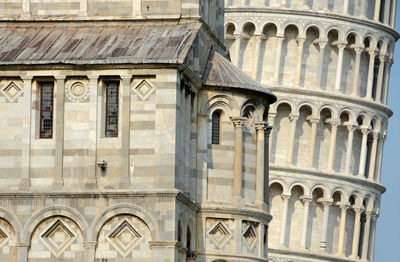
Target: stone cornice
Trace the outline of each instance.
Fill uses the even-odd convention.
[[[376,21],[362,19],[350,16],[346,16],[338,14],[328,13],[322,12],[318,12],[303,10],[282,9],[259,7],[261,8],[253,7],[225,7],[225,13],[239,13],[242,15],[247,12],[252,13],[258,13],[279,14],[286,15],[284,16],[291,15],[299,15],[303,16],[308,17],[329,18],[343,21],[374,28],[385,32],[391,35],[393,35],[396,40],[398,40],[400,36],[398,32],[397,32],[392,28],[383,24],[375,22]]]
[[[263,212],[250,209],[243,208],[225,207],[218,207],[202,206],[199,211],[201,213],[217,215],[223,214],[226,215],[236,215],[246,217],[252,217],[257,219],[265,223],[269,223],[269,221],[273,218],[270,214]]]
[[[386,188],[382,185],[372,181],[365,179],[361,179],[356,176],[352,176],[344,174],[338,173],[329,173],[324,171],[302,168],[290,167],[286,167],[270,164],[270,176],[272,176],[274,171],[288,173],[305,174],[322,178],[348,182],[355,185],[359,185],[375,189],[382,194],[386,191]]]
[[[320,253],[316,253],[308,251],[303,251],[290,249],[286,248],[278,249],[269,247],[268,249],[270,257],[274,257],[274,254],[281,255],[285,256],[286,259],[288,255],[297,256],[300,258],[312,258],[318,260],[324,261],[339,262],[350,262],[361,261],[358,259],[352,259],[347,257],[343,257],[332,255]]]
[[[358,98],[355,98],[343,95],[339,95],[332,93],[315,90],[307,89],[300,89],[296,87],[287,87],[267,86],[268,89],[276,94],[279,93],[299,95],[302,95],[308,98],[311,96],[337,100],[356,104],[377,110],[386,114],[388,118],[393,115],[393,111],[388,107],[382,104],[377,103]]]
[[[219,252],[206,252],[205,254],[199,253],[197,254],[200,256],[205,255],[208,257],[217,257],[230,259],[228,258],[236,259],[233,261],[252,261],[269,262],[270,260],[260,257],[252,256],[240,255],[236,255],[231,253]]]

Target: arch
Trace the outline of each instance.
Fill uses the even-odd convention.
[[[351,123],[355,123],[356,121],[355,117],[355,113],[349,108],[347,107],[345,107],[340,109],[338,115],[340,119],[343,113],[347,113],[349,117],[349,122]]]
[[[281,186],[282,190],[282,194],[283,193],[287,192],[286,187],[284,182],[278,179],[274,179],[270,181],[269,186],[270,187],[274,185],[275,184],[279,184],[277,185]]]
[[[183,232],[181,219],[178,220],[177,235],[177,241],[182,243],[183,241]]]
[[[360,32],[358,32],[353,29],[351,29],[346,32],[345,32],[344,36],[345,40],[346,38],[347,40],[350,35],[353,35],[355,39],[355,44],[363,44],[362,41],[362,39],[359,33]]]
[[[212,111],[218,108],[223,109],[228,116],[230,115],[234,115],[235,113],[239,114],[239,106],[236,100],[229,96],[224,94],[219,94],[211,97],[200,103],[200,114],[205,115],[211,115]]]
[[[304,101],[300,103],[297,106],[296,111],[295,109],[296,114],[299,114],[301,109],[301,108],[306,106],[310,108],[311,109],[310,111],[312,112],[312,116],[316,116],[317,111],[316,106],[315,104],[309,101]]]
[[[44,220],[50,217],[57,216],[63,216],[68,218],[75,222],[79,227],[85,240],[89,240],[90,238],[88,223],[80,213],[74,209],[66,206],[56,205],[58,206],[52,206],[41,209],[36,212],[27,220],[23,229],[23,233],[21,239],[24,242],[28,243],[33,232],[40,223]]]
[[[288,20],[286,23],[282,24],[282,31],[285,32],[288,27],[294,27],[298,30],[297,31],[299,35],[301,31],[301,26],[297,24],[292,22],[293,21]]]
[[[324,199],[325,198],[330,195],[326,186],[320,183],[317,183],[313,185],[310,190],[311,193],[309,194],[311,195],[313,194],[315,190],[320,189],[322,191],[323,195]]]
[[[359,119],[361,119],[362,120],[361,125],[368,126],[370,125],[371,119],[368,113],[364,111],[360,111],[356,116],[357,116],[357,120],[358,124],[360,124]]]
[[[327,109],[327,111],[328,109],[331,115],[331,118],[336,118],[338,117],[336,107],[335,109],[332,105],[328,104],[323,104],[323,106],[322,104],[318,110],[318,116],[320,116],[323,110]]]
[[[304,27],[304,32],[306,32],[310,29],[318,29],[316,30],[320,38],[323,35],[325,35],[325,31],[320,27],[320,25],[312,23],[308,24]]]
[[[212,124],[211,132],[211,136],[212,144],[220,144],[220,138],[221,114],[221,110],[214,110],[211,117],[211,126]]]
[[[374,204],[375,200],[373,196],[369,193],[368,193],[364,196],[363,197],[363,203],[366,203],[364,204],[365,210],[366,211],[370,211],[372,212],[374,208]]]
[[[346,190],[341,187],[336,187],[331,191],[330,198],[334,199],[334,195],[335,193],[339,193],[341,198],[341,202],[347,202],[349,197],[346,191]]]
[[[265,23],[264,23],[261,28],[262,28],[262,32],[265,37],[265,30],[269,28],[271,26],[273,26],[275,28],[276,32],[277,35],[278,31],[278,26],[276,22],[269,21]]]
[[[356,206],[362,206],[362,204],[363,200],[361,195],[359,191],[355,190],[353,190],[349,195],[349,201],[350,203],[355,205]],[[354,197],[354,202],[353,204],[351,198]]]
[[[15,235],[17,243],[21,242],[22,236],[22,231],[23,233],[22,227],[18,219],[12,212],[5,208],[1,207],[0,208],[0,218],[1,218],[7,221],[13,228],[15,232]]]
[[[98,232],[100,232],[101,227],[111,218],[118,215],[127,214],[135,216],[139,218],[148,226],[152,236],[153,241],[159,239],[159,231],[156,223],[152,216],[146,211],[142,208],[133,204],[127,203],[121,203],[112,206],[108,208],[95,218],[90,228],[90,234],[88,237],[88,241],[96,241]]]
[[[291,182],[288,186],[288,192],[290,193],[294,187],[297,187],[295,186],[302,188],[303,192],[304,195],[308,195],[309,194],[309,190],[308,186],[307,186],[302,182],[304,181],[295,181]]]
[[[274,105],[274,109],[276,110],[271,110],[270,114],[271,113],[273,113],[277,112],[277,110],[280,106],[285,105],[285,104],[289,106],[291,111],[290,114],[294,113],[295,111],[295,107],[293,103],[294,102],[290,102],[292,101],[285,99],[284,99],[277,101]]]
[[[335,32],[337,35],[337,40],[341,41],[345,41],[345,35],[342,29],[339,28],[335,25],[333,25],[327,28],[325,38],[328,39],[328,35],[333,32]]]
[[[262,121],[262,113],[263,109],[261,107],[260,103],[259,103],[254,99],[251,99],[247,100],[242,104],[240,108],[240,116],[244,116],[244,115],[246,111],[249,107],[252,107],[254,112],[254,117],[256,121]]]
[[[232,35],[232,37],[235,33],[237,26],[234,22],[230,21],[228,22],[226,22],[224,26],[225,37],[227,37],[227,35]]]
[[[250,37],[256,33],[257,31],[258,33],[258,29],[255,22],[250,20],[246,20],[241,24],[240,31],[241,35],[245,37]],[[253,26],[253,30],[252,28]]]
[[[375,48],[377,46],[377,42],[375,36],[369,33],[365,35],[362,39],[363,45],[364,43],[365,48]],[[368,45],[365,44],[368,43]]]

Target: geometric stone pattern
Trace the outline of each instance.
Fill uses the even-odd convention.
[[[243,237],[245,241],[244,241],[247,247],[250,251],[254,248],[257,238],[256,225],[253,224],[253,223],[247,222],[249,223],[243,223]]]
[[[215,248],[215,249],[220,250],[222,250],[230,247],[226,247],[231,238],[233,238],[233,234],[229,228],[229,224],[232,222],[228,220],[224,220],[208,218],[207,220],[207,224],[206,225],[211,229],[209,229],[206,237],[211,240],[211,242]]]
[[[67,101],[72,102],[88,102],[90,94],[88,84],[89,83],[85,80],[76,80],[78,81],[68,80],[66,84],[66,93]]]
[[[15,232],[12,226],[5,220],[0,218],[0,261],[16,261],[16,257],[15,248],[16,245]]]
[[[146,100],[146,99],[155,89],[154,85],[149,81],[147,80],[143,80],[138,82],[133,86],[133,90],[142,100]]]
[[[10,82],[10,83],[1,89],[0,92],[1,93],[4,95],[8,102],[15,102],[16,100],[23,92],[22,88],[14,82]]]
[[[112,233],[107,236],[107,240],[112,244],[123,257],[126,257],[133,247],[135,247],[142,238],[141,236],[126,219],[119,224],[117,225],[115,229],[111,230]]]

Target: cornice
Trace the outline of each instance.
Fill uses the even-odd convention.
[[[320,253],[316,253],[308,251],[293,250],[293,249],[286,248],[282,248],[280,249],[268,247],[269,258],[270,257],[274,257],[274,254],[283,255],[286,259],[288,255],[297,256],[301,258],[310,258],[323,261],[340,262],[350,262],[361,261],[358,259],[352,259],[347,257],[343,257],[332,255]]]
[[[273,171],[279,172],[301,174],[306,174],[311,176],[315,176],[319,178],[325,178],[331,180],[336,180],[348,182],[357,185],[359,185],[375,189],[382,194],[386,191],[386,188],[382,185],[378,183],[365,179],[361,179],[357,177],[339,173],[331,173],[318,170],[308,169],[293,167],[286,167],[270,164],[270,172],[275,172]]]
[[[339,94],[335,94],[331,93],[308,89],[301,89],[294,87],[281,87],[273,86],[275,87],[267,86],[268,89],[276,94],[276,93],[280,93],[298,95],[302,95],[306,97],[312,96],[317,97],[331,99],[335,99],[341,101],[348,102],[356,104],[383,112],[389,119],[393,115],[393,111],[388,107],[382,104],[377,103],[373,101],[367,101],[363,99],[352,97],[347,96]]]
[[[238,208],[228,207],[217,207],[201,206],[200,210],[198,211],[201,213],[217,215],[221,214],[226,215],[234,215],[248,217],[252,217],[257,219],[265,223],[269,223],[270,220],[271,222],[272,217],[271,215],[265,212],[249,209],[237,207]]]
[[[343,21],[374,28],[385,32],[394,36],[395,39],[398,40],[400,36],[398,32],[394,29],[386,25],[369,20],[362,19],[350,16],[346,16],[338,14],[328,13],[322,12],[318,12],[303,10],[281,9],[270,8],[262,7],[258,8],[254,7],[225,7],[225,13],[240,13],[242,14],[247,12],[255,13],[253,12],[260,13],[276,14],[289,15],[297,15],[310,17],[310,16],[314,17],[323,18],[329,18]]]
[[[245,255],[236,255],[231,253],[219,252],[206,252],[205,254],[199,253],[198,252],[198,256],[215,257],[227,258],[227,259],[231,258],[235,260],[233,261],[254,261],[267,262],[271,261],[267,259],[266,258],[253,256]]]

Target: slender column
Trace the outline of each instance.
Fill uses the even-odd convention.
[[[238,199],[242,198],[242,151],[243,147],[242,142],[242,133],[243,129],[242,128],[246,120],[246,118],[240,117],[234,117],[236,118],[231,118],[232,123],[233,121],[234,129],[234,169],[233,194],[234,198]]]
[[[356,128],[356,125],[350,124],[348,126],[347,124],[348,135],[346,151],[346,156],[345,169],[345,173],[351,174],[350,173],[350,169],[352,152],[353,142],[354,132]]]
[[[293,114],[289,116],[291,123],[290,135],[289,140],[289,146],[287,156],[287,162],[285,162],[289,165],[292,165],[293,159],[293,155],[294,145],[296,130],[297,121],[299,116]]]
[[[350,258],[358,259],[358,250],[359,244],[360,226],[360,222],[361,214],[363,210],[363,208],[357,207],[355,207],[354,210],[356,214],[355,215],[354,228],[353,237],[352,248],[352,252]]]
[[[377,50],[373,48],[369,48],[371,49],[368,49],[369,57],[369,65],[368,74],[367,89],[365,98],[371,100],[372,98],[372,92],[374,73],[374,69],[375,57],[377,53]]]
[[[284,246],[285,242],[286,232],[287,219],[288,209],[288,202],[290,198],[290,195],[281,195],[283,201],[282,218],[281,224],[280,239],[280,245],[283,246]]]
[[[256,35],[255,37],[255,41],[254,43],[255,47],[255,51],[253,65],[253,73],[252,75],[253,79],[257,80],[258,74],[259,64],[260,58],[259,60],[260,54],[261,41],[261,37],[260,35]]]
[[[337,66],[336,75],[335,88],[336,90],[340,90],[342,74],[343,60],[344,49],[346,45],[344,43],[340,43],[336,45],[338,46],[339,52]]]
[[[355,47],[354,50],[356,55],[355,60],[355,67],[353,76],[353,80],[352,95],[355,96],[358,94],[359,94],[359,85],[358,87],[359,79],[359,74],[360,68],[361,54],[363,50],[363,48],[359,47]]]
[[[385,55],[380,55],[379,58],[380,63],[379,66],[377,82],[376,96],[375,101],[379,103],[381,103],[381,98],[383,83],[383,79],[384,69],[386,57]]]
[[[312,117],[310,118],[311,128],[310,144],[309,149],[308,160],[307,167],[312,168],[314,167],[314,159],[315,147],[317,131],[317,125],[321,119]]]
[[[234,34],[235,42],[234,59],[233,61],[236,66],[239,66],[240,52],[241,39],[241,35],[239,34]]]
[[[366,19],[367,17],[367,1],[361,1],[361,8],[360,17]]]
[[[300,37],[297,39],[298,47],[298,51],[296,68],[295,83],[293,84],[298,85],[299,85],[300,81],[302,64],[303,56],[303,50],[305,39],[305,37]]]
[[[378,22],[379,20],[380,10],[381,0],[375,0],[374,18],[374,20]]]
[[[274,124],[274,120],[276,116],[276,113],[269,113],[268,116],[268,121],[269,125],[271,128],[271,130],[269,136],[269,156],[271,156],[272,142],[273,135],[274,129],[273,130]]]
[[[368,135],[370,131],[370,128],[365,126],[362,126],[360,129],[362,134],[361,151],[360,156],[359,167],[359,171],[358,175],[360,178],[364,177],[365,173],[365,166],[367,150],[367,141]]]
[[[26,242],[28,243],[18,243],[16,244],[17,250],[17,262],[27,262],[28,260],[28,252],[30,245],[30,243]]]
[[[369,241],[370,230],[371,220],[371,213],[370,211],[366,211],[366,220],[364,230],[362,249],[362,254],[361,259],[365,261],[368,261],[368,257]]]
[[[343,7],[343,14],[345,15],[349,14],[348,13],[349,0],[344,0]]]
[[[259,206],[265,205],[264,198],[264,169],[265,163],[264,165],[265,151],[265,134],[267,130],[268,124],[267,122],[261,121],[263,122],[258,122],[254,124],[256,131],[257,135],[256,164],[256,195],[255,200],[256,204],[261,205]]]
[[[97,175],[96,177],[97,167],[96,163],[97,161],[97,145],[98,133],[97,126],[98,122],[97,121],[99,112],[98,108],[100,104],[98,102],[99,97],[98,96],[98,75],[92,76],[92,74],[89,78],[90,102],[89,100],[90,105],[89,114],[89,132],[92,132],[92,134],[95,134],[88,137],[88,141],[89,147],[88,154],[86,157],[88,165],[88,170],[87,175],[85,179],[85,187],[89,189],[95,188],[97,181]]]
[[[337,254],[340,256],[344,256],[344,243],[346,231],[345,226],[346,226],[347,210],[349,207],[350,206],[346,204],[342,204],[340,205],[341,211],[340,226],[339,233],[338,252]]]
[[[397,0],[392,0],[392,9],[391,7],[392,11],[390,24],[392,28],[393,26],[394,28],[396,19],[396,14]]]
[[[382,97],[383,103],[384,104],[386,105],[387,104],[388,92],[389,83],[391,67],[393,63],[393,58],[389,58],[386,64],[385,75],[383,91]]]
[[[141,15],[141,2],[143,1],[139,0],[133,0],[133,4],[132,13],[133,16],[137,16],[136,17]]]
[[[385,2],[384,11],[384,23],[385,25],[389,25],[390,13],[390,2],[391,2],[390,0],[386,0]]]
[[[327,44],[327,43],[326,39],[325,41],[319,41],[320,50],[319,55],[319,61],[317,75],[316,87],[319,88],[321,88],[322,82],[322,76],[324,61],[325,48]]]
[[[321,239],[320,244],[320,249],[326,252],[327,236],[328,223],[330,206],[332,205],[332,202],[330,201],[323,201],[322,203],[324,206],[323,220],[322,231]]]
[[[56,76],[56,97],[55,120],[55,176],[53,184],[53,189],[61,189],[64,183],[63,178],[63,169],[64,133],[64,104],[65,76]]]
[[[122,115],[121,146],[122,151],[121,166],[121,172],[122,172],[120,180],[120,185],[123,189],[129,187],[130,183],[130,104],[131,76],[122,76]]]
[[[185,99],[186,104],[185,108],[186,108],[185,112],[186,116],[184,129],[185,133],[185,142],[184,140],[185,146],[185,188],[187,188],[187,192],[190,192],[190,178],[191,174],[190,165],[190,161],[191,157],[190,153],[190,140],[191,128],[190,130],[191,124],[191,110],[192,112],[191,103],[191,95],[190,88],[189,86],[186,90],[186,95]]]
[[[304,204],[303,221],[302,231],[301,246],[302,249],[307,249],[306,238],[307,240],[308,225],[309,207],[312,200],[312,198],[303,197],[302,200]]]
[[[31,0],[23,0],[22,3],[22,9],[24,14],[28,16],[30,16],[31,8],[30,4]]]
[[[269,139],[272,129],[271,125],[266,128],[266,137],[264,141],[265,141],[265,145],[264,164],[264,199],[265,202],[268,206],[269,200],[268,192],[269,178],[269,146],[270,148]],[[269,206],[268,209],[269,211]]]
[[[329,172],[333,172],[333,167],[335,154],[336,146],[336,141],[338,125],[339,125],[340,121],[339,119],[331,119],[328,121],[327,122],[331,124],[331,130],[330,145],[328,158],[327,171]]]
[[[30,186],[30,163],[31,139],[32,119],[31,115],[32,109],[31,111],[32,105],[32,76],[23,76],[23,86],[24,94],[23,98],[25,106],[24,109],[24,120],[22,124],[23,128],[22,142],[21,169],[21,178],[20,182],[19,189],[28,189]]]
[[[273,83],[277,85],[279,82],[279,77],[281,61],[282,46],[284,39],[284,37],[282,36],[277,36],[277,47],[275,65],[274,70],[274,74]]]
[[[375,174],[377,174],[376,177],[376,182],[379,183],[380,183],[381,172],[382,160],[383,154],[383,150],[384,142],[386,138],[386,134],[383,134],[379,140],[378,143],[378,150],[377,150],[379,155],[378,160],[378,162],[376,166]]]
[[[379,136],[379,132],[374,131],[373,134],[373,140],[371,150],[371,154],[369,166],[369,170],[368,179],[370,180],[374,180],[376,160],[377,152],[377,147]]]
[[[326,12],[330,11],[329,10],[329,0],[323,0],[323,10]]]
[[[371,213],[371,223],[370,236],[369,253],[369,258],[370,262],[373,262],[374,260],[375,235],[376,229],[376,222],[378,215],[373,213],[372,215]]]

